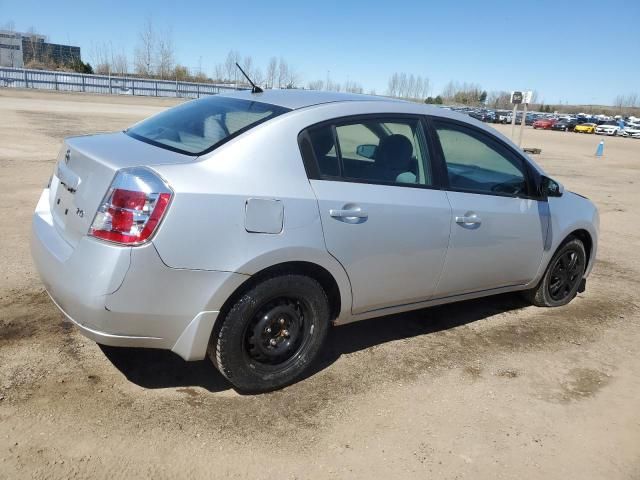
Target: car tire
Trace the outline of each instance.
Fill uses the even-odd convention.
[[[329,302],[323,287],[314,279],[300,274],[286,274],[267,278],[250,288],[233,304],[212,335],[209,343],[208,354],[215,366],[240,393],[262,393],[285,387],[300,378],[317,357],[326,338],[330,320]]]
[[[541,307],[556,307],[568,304],[576,295],[581,285],[586,267],[586,254],[583,242],[576,237],[569,237],[557,250],[548,265],[543,277],[535,288],[524,292],[525,297],[534,305]]]

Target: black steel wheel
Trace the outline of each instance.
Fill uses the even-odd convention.
[[[571,301],[576,295],[583,279],[586,266],[586,255],[584,245],[581,240],[571,236],[560,246],[552,258],[539,284],[532,290],[525,292],[528,299],[535,305],[539,306],[552,307],[565,305]]]
[[[231,307],[212,334],[208,350],[209,356],[218,369],[238,391],[245,393],[261,393],[281,388],[294,382],[301,377],[317,357],[325,340],[329,325],[329,304],[325,291],[315,279],[300,274],[284,274],[264,279],[247,290]]]
[[[560,256],[558,256],[551,267],[549,281],[547,285],[549,296],[555,301],[561,301],[567,298],[567,297],[581,280],[584,272],[584,260],[577,248],[566,249]]]
[[[305,299],[289,297],[278,297],[268,302],[259,309],[247,326],[244,337],[244,352],[256,368],[262,368],[266,370],[281,368],[294,357],[303,346],[303,341],[309,339],[308,333],[311,326],[310,322],[305,320],[310,316],[309,307]]]

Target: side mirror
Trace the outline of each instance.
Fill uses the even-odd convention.
[[[364,144],[362,145],[358,145],[356,149],[356,151],[357,155],[370,159],[374,159],[377,148],[377,146],[372,144]]]
[[[541,190],[544,197],[561,197],[564,192],[564,186],[560,183],[546,176],[542,176],[541,181]]]

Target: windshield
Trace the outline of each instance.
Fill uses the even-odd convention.
[[[212,150],[229,139],[265,121],[289,111],[285,108],[255,101],[230,98],[215,95],[201,99],[191,101],[165,111],[139,123],[128,129],[126,133],[136,139],[167,149],[190,155],[200,155]]]

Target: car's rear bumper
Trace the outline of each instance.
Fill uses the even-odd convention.
[[[31,241],[32,257],[46,290],[60,310],[90,339],[104,345],[171,349],[187,360],[204,359],[211,330],[221,307],[232,292],[246,280],[247,276],[229,272],[176,269],[168,267],[161,260],[153,244],[133,248],[116,246],[86,236],[82,238],[74,248],[64,240],[53,223],[48,200],[48,191],[44,190],[33,217]]]

